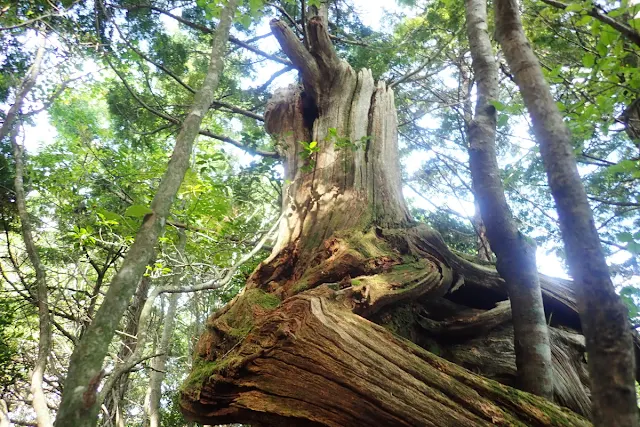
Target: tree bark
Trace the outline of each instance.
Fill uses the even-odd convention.
[[[496,34],[531,117],[535,135],[539,144],[551,191],[556,203],[562,236],[565,244],[570,272],[576,283],[577,296],[589,360],[589,369],[592,386],[594,424],[600,426],[639,426],[634,374],[634,361],[631,330],[626,309],[614,290],[586,194],[578,172],[570,133],[556,105],[537,59],[524,33],[516,2],[512,0],[497,0],[495,4]]]
[[[491,103],[499,98],[498,69],[488,32],[487,19],[487,6],[485,0],[465,0],[467,31],[477,87],[477,99],[474,118],[469,125],[469,159],[474,190],[489,240],[497,258],[497,270],[505,280],[511,304],[517,369],[520,387],[524,390],[551,399],[553,394],[552,364],[549,337],[535,259],[535,248],[528,243],[518,229],[505,197],[503,184],[500,178],[495,145],[496,133],[496,109]]]
[[[175,293],[170,295],[160,342],[156,351],[159,355],[152,362],[152,369],[149,382],[149,402],[147,410],[149,423],[149,427],[161,427],[161,421],[160,413],[161,387],[165,376],[166,362],[169,357],[170,345],[174,330],[179,294]],[[186,241],[186,236],[184,230],[178,230],[179,239],[177,249],[178,259],[182,259]],[[177,270],[173,278],[173,288],[179,289],[181,278],[180,270]]]
[[[481,215],[479,204],[474,193],[474,208],[473,227],[476,234],[476,243],[477,256],[480,261],[492,262],[493,258],[493,252],[487,236],[485,225]]]
[[[541,398],[511,389],[473,374],[405,341],[397,339],[387,330],[351,313],[333,291],[325,287],[288,299],[256,328],[221,373],[209,372],[211,376],[204,387],[183,406],[186,414],[203,423],[258,422],[269,425],[384,426],[477,426],[481,425],[528,426],[560,425],[561,421],[573,426],[588,425],[586,420],[561,409]]]
[[[511,312],[501,307],[475,320],[469,312],[478,314],[506,299],[504,284],[494,269],[472,263],[452,253],[436,232],[411,220],[402,196],[397,147],[397,122],[392,91],[382,82],[375,84],[368,69],[356,72],[336,55],[323,20],[314,16],[307,25],[308,51],[282,22],[272,20],[271,27],[282,48],[301,73],[303,84],[277,91],[267,105],[265,127],[275,138],[284,161],[283,218],[273,253],[254,270],[241,294],[209,319],[197,347],[192,372],[182,388],[181,407],[186,417],[204,424],[242,423],[312,426],[412,425],[453,426],[478,425],[589,425],[585,419],[546,400],[481,377],[427,351],[423,347],[453,359],[471,352],[458,350],[471,342],[476,331],[496,331],[503,342],[514,344],[507,330]],[[567,363],[556,363],[558,385],[556,390],[574,410],[582,410],[577,403],[589,397],[578,371],[583,367],[583,350],[558,339],[557,345]],[[545,295],[559,305],[557,318],[570,324],[573,319],[572,291],[562,282],[544,281]],[[503,372],[514,360],[512,349],[499,360],[511,362],[495,378],[506,382],[511,374]],[[473,346],[473,354],[489,355],[492,350],[486,343]],[[466,324],[453,333],[449,322]],[[438,321],[437,332],[428,328]],[[467,358],[469,368],[475,361]]]
[[[471,140],[470,129],[473,119],[473,110],[471,96],[471,92],[473,85],[465,58],[462,55],[458,60],[456,64],[461,77],[458,90],[462,105],[462,113],[463,123],[459,123],[459,131],[462,135],[464,144],[469,150],[470,138]],[[486,232],[486,228],[482,217],[478,200],[479,195],[477,195],[472,183],[471,192],[473,193],[474,201],[474,215],[471,221],[476,235],[477,249],[478,259],[482,261],[493,261],[492,252]]]
[[[144,347],[146,343],[146,334],[148,318],[143,311],[149,302],[149,290],[152,283],[152,277],[147,275],[142,277],[137,287],[131,303],[126,311],[125,317],[126,323],[124,330],[125,334],[122,338],[122,343],[118,352],[116,366],[112,372],[110,377],[104,384],[97,404],[101,405],[104,402],[113,424],[119,426],[124,423],[124,407],[123,403],[129,389],[129,370],[121,371],[121,366],[128,361],[140,346]],[[156,257],[155,252],[149,264],[154,264]],[[140,343],[140,335],[144,335],[144,342]]]
[[[11,130],[11,136],[15,165],[15,173],[14,188],[16,196],[16,204],[21,224],[22,234],[28,256],[34,269],[36,277],[36,301],[38,309],[39,326],[38,355],[33,370],[31,380],[31,392],[33,396],[32,405],[36,414],[36,421],[39,427],[48,427],[52,425],[51,417],[42,385],[49,355],[51,348],[52,333],[48,302],[48,294],[46,273],[34,241],[30,218],[26,206],[26,198],[23,181],[24,171],[23,157],[24,151],[17,141],[16,128]]]
[[[35,85],[40,72],[42,62],[45,54],[46,36],[44,33],[39,33],[40,43],[33,62],[27,73],[27,77],[23,80],[19,89],[15,96],[14,102],[11,106],[4,119],[4,121],[0,129],[0,142],[9,135],[20,113],[23,104],[27,96],[31,91]]]
[[[165,377],[166,363],[169,357],[170,343],[175,327],[175,318],[179,294],[170,294],[168,304],[160,344],[155,352],[160,355],[153,359],[152,367],[152,371],[150,375],[149,390],[148,418],[150,427],[161,427],[160,403],[162,395],[162,383]]]
[[[51,417],[42,385],[44,376],[51,347],[52,334],[48,303],[48,295],[46,273],[33,238],[33,232],[26,204],[26,197],[23,180],[24,174],[23,149],[17,141],[17,131],[15,124],[25,98],[34,86],[39,75],[44,55],[46,40],[44,34],[40,34],[41,41],[33,63],[30,68],[27,76],[23,82],[14,102],[7,115],[0,131],[0,141],[9,133],[13,150],[15,166],[15,174],[14,187],[18,214],[20,218],[22,234],[27,254],[32,265],[36,276],[36,287],[35,298],[38,309],[39,326],[38,355],[33,370],[31,380],[32,405],[36,414],[36,420],[38,427],[48,427],[52,425]]]
[[[224,8],[213,40],[209,66],[202,86],[195,95],[192,107],[182,124],[176,139],[174,150],[166,171],[151,204],[152,213],[146,216],[140,229],[119,270],[112,280],[104,300],[93,321],[74,350],[71,359],[56,423],[58,427],[73,425],[77,427],[92,426],[96,425],[99,406],[97,392],[103,376],[102,365],[113,335],[135,289],[136,284],[142,276],[152,255],[159,236],[163,228],[171,206],[188,168],[193,144],[198,134],[202,120],[214,99],[215,91],[218,85],[224,62],[224,54],[231,24],[238,4],[238,0],[230,0]]]

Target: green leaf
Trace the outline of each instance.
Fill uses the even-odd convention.
[[[636,242],[629,242],[626,247],[626,250],[632,253],[636,254],[640,254],[640,243]]]
[[[632,235],[628,232],[621,232],[623,233],[618,233],[616,236],[619,241],[627,243],[629,242],[633,242],[634,240]]]
[[[489,103],[494,106],[494,108],[498,111],[503,111],[506,109],[506,105],[496,100],[490,100]]]
[[[116,221],[121,218],[120,215],[117,214],[113,212],[103,209],[98,209],[97,213],[102,216],[105,220],[109,220]]]
[[[629,159],[625,159],[627,160],[623,160],[616,164],[608,167],[607,170],[610,173],[635,173],[638,169],[638,165],[636,161]]]
[[[583,5],[579,3],[573,3],[569,5],[568,5],[565,10],[568,12],[575,12],[582,11],[583,9]]]
[[[628,8],[622,7],[623,8],[619,8],[609,11],[607,14],[608,16],[613,18],[621,16],[629,12]]]
[[[262,6],[263,2],[262,0],[249,0],[249,5],[251,13],[251,14],[255,16],[260,8]]]
[[[239,20],[240,22],[245,29],[249,29],[249,26],[250,28],[252,22],[252,18],[251,15],[247,14],[243,15],[239,18]]]
[[[311,150],[315,148],[317,145],[318,144],[317,141],[313,141],[309,143],[309,147]]]
[[[618,35],[618,33],[614,31],[609,29],[605,29],[605,30],[601,32],[601,37],[600,42],[608,46],[610,44],[617,39]]]
[[[582,26],[590,23],[592,19],[592,17],[588,15],[583,15],[576,23],[577,26]]]
[[[582,57],[582,61],[583,65],[587,68],[590,68],[594,66],[595,62],[595,55],[591,54],[592,53],[587,53]]]
[[[150,208],[144,205],[132,205],[126,209],[125,214],[126,216],[135,217],[142,217],[153,212]]]

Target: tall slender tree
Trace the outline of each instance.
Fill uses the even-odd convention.
[[[496,109],[493,104],[499,99],[498,69],[488,32],[486,2],[482,0],[467,0],[465,4],[467,32],[477,88],[477,99],[473,121],[469,125],[469,160],[474,189],[491,246],[497,257],[497,270],[505,280],[511,304],[517,369],[521,387],[525,390],[551,399],[553,395],[552,365],[550,344],[535,258],[535,250],[520,233],[507,203],[497,161],[495,144],[496,134]]]
[[[588,355],[588,365],[592,388],[593,416],[594,424],[598,426],[639,426],[634,373],[635,367],[631,330],[626,309],[614,289],[586,193],[577,166],[570,133],[554,100],[539,63],[524,33],[517,2],[513,0],[495,0],[496,34],[531,117],[534,130],[557,209],[570,272],[576,283],[577,296]]]
[[[39,326],[38,355],[33,369],[31,381],[31,390],[33,397],[32,405],[36,414],[38,427],[48,427],[52,425],[51,417],[43,387],[43,381],[51,346],[52,331],[49,311],[46,272],[40,258],[39,251],[34,240],[31,222],[26,204],[26,194],[24,186],[24,151],[18,140],[19,115],[27,97],[34,87],[40,74],[45,54],[46,42],[46,35],[41,31],[38,37],[39,45],[34,60],[18,90],[11,106],[0,129],[0,142],[9,135],[12,145],[15,169],[14,189],[18,214],[20,219],[22,234],[27,254],[35,272],[36,280],[34,296],[38,309]]]
[[[153,359],[152,366],[153,369],[150,375],[149,386],[148,406],[145,408],[149,422],[149,427],[161,427],[161,411],[162,383],[165,376],[165,370],[171,346],[171,341],[175,327],[175,318],[177,311],[179,293],[174,293],[168,296],[168,305],[166,311],[160,340],[156,350],[159,355]],[[186,235],[184,230],[178,230],[178,241],[176,247],[176,253],[178,261],[184,259],[184,253],[186,242]],[[173,281],[173,288],[179,289],[182,278],[181,269],[176,269]]]
[[[71,357],[63,394],[55,425],[61,427],[72,425],[79,427],[96,425],[98,417],[98,392],[104,373],[102,366],[111,340],[135,290],[137,283],[142,276],[154,252],[156,244],[168,217],[171,206],[190,164],[190,158],[194,142],[200,130],[200,125],[212,102],[223,69],[225,52],[230,29],[239,0],[229,0],[221,12],[220,20],[213,39],[207,72],[201,87],[196,93],[190,110],[180,126],[173,152],[165,173],[152,201],[149,214],[145,216],[143,223],[119,270],[112,280],[104,300],[91,324],[74,350]]]

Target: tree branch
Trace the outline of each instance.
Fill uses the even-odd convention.
[[[247,117],[252,118],[256,120],[264,122],[264,118],[263,116],[244,109],[240,108],[228,103],[221,101],[214,101],[212,106],[218,106],[229,110],[234,113],[243,115]]]
[[[152,107],[142,100],[138,94],[131,88],[124,77],[110,61],[105,57],[106,61],[122,82],[126,89],[141,106],[153,114],[166,120],[177,126],[181,126],[181,121],[177,118],[167,114]],[[201,129],[197,132],[201,135],[207,136],[225,142],[229,143],[250,153],[267,157],[279,158],[279,155],[275,152],[274,152],[253,148],[229,137],[218,135],[210,131]]]
[[[609,200],[601,199],[596,197],[588,196],[589,200],[597,201],[598,202],[609,205],[625,207],[640,207],[640,203],[626,202],[622,202]]]
[[[625,37],[635,44],[640,47],[640,33],[628,25],[620,22],[602,13],[595,6],[590,9],[583,11],[588,15],[610,26],[619,32]],[[541,0],[545,3],[549,5],[562,10],[566,9],[569,5],[557,0]]]
[[[172,18],[186,26],[200,31],[207,34],[213,34],[214,30],[203,25],[192,22],[161,8],[150,5],[133,5],[129,6],[121,6],[128,10],[134,10],[146,8]],[[252,46],[230,34],[228,41],[232,43],[265,58],[290,66],[292,64],[287,60],[274,55],[270,54]]]
[[[210,131],[200,129],[199,134],[225,142],[229,143],[233,145],[246,151],[251,154],[260,155],[266,157],[276,158],[280,158],[280,156],[277,152],[267,151],[260,149],[251,147],[243,143],[226,136],[222,136],[214,133]]]
[[[198,285],[182,288],[173,286],[159,287],[154,288],[147,299],[140,315],[139,322],[140,328],[137,335],[137,341],[134,349],[124,362],[118,365],[109,376],[101,391],[101,402],[112,388],[120,376],[132,369],[140,360],[144,360],[143,354],[148,334],[149,324],[149,320],[155,300],[158,296],[164,293],[189,293],[206,290],[212,290],[221,288],[228,284],[241,266],[253,257],[262,247],[269,237],[273,234],[282,219],[282,215],[263,236],[252,250],[240,258],[238,262],[232,266],[222,278],[216,278]]]
[[[320,78],[320,72],[314,57],[310,54],[300,42],[297,37],[289,27],[281,21],[273,19],[270,23],[270,27],[274,35],[278,41],[282,49],[292,62],[294,67],[302,73],[303,81],[315,88]]]

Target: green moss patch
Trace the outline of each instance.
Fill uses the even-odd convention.
[[[280,300],[277,296],[267,293],[259,289],[248,289],[229,309],[224,315],[217,319],[216,323],[219,328],[224,330],[230,335],[238,338],[242,338],[246,337],[254,325],[254,317],[257,310],[272,310],[278,307]]]
[[[275,309],[280,305],[280,299],[276,296],[265,292],[259,289],[249,289],[231,305],[225,314],[215,320],[216,328],[226,333],[231,340],[230,347],[246,337],[254,326],[256,316]],[[224,358],[213,361],[202,359],[195,359],[193,368],[181,388],[182,392],[198,399],[203,384],[215,374],[224,374],[228,369],[232,369],[244,363],[244,358],[238,355],[236,351],[229,350]]]
[[[379,258],[385,256],[395,256],[396,254],[394,250],[389,246],[387,242],[376,235],[373,228],[366,233],[358,232],[353,232],[344,237],[350,248],[357,252],[366,258]]]

